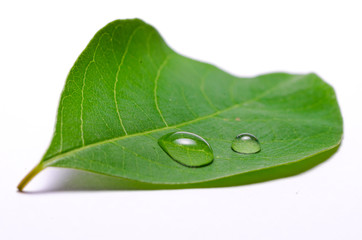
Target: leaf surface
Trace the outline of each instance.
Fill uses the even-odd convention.
[[[252,172],[260,171],[260,178],[264,178],[262,170],[302,161],[335,148],[340,144],[342,132],[342,119],[333,89],[315,74],[297,75],[282,73],[273,73],[250,78],[235,77],[211,65],[193,60],[180,55],[169,48],[156,30],[151,26],[139,20],[117,20],[107,25],[97,33],[75,63],[69,74],[61,96],[54,136],[49,148],[40,163],[20,186],[20,190],[32,176],[48,166],[80,169],[102,174],[149,183],[164,184],[186,184],[210,181]],[[173,161],[156,143],[161,136],[174,131],[185,131],[194,133],[206,139],[213,149],[215,159],[211,165],[200,168],[188,168]],[[240,155],[231,150],[231,143],[234,137],[243,132],[251,133],[259,139],[262,149],[258,154]]]

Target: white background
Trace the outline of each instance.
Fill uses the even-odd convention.
[[[25,239],[203,239],[350,239],[362,239],[362,162],[361,151],[362,117],[361,113],[362,93],[362,7],[358,1],[225,1],[214,2],[210,1],[102,1],[78,1],[1,1],[0,6],[0,199],[0,240]],[[171,47],[178,52],[187,56],[214,64],[229,72],[241,76],[252,76],[268,72],[283,71],[294,73],[317,73],[335,88],[344,119],[344,138],[340,150],[330,159],[311,170],[297,176],[256,184],[226,188],[147,191],[113,190],[98,190],[102,188],[113,189],[112,180],[105,178],[94,179],[92,175],[60,169],[47,169],[36,177],[26,188],[28,193],[17,193],[16,186],[21,179],[40,159],[51,139],[59,98],[68,72],[78,56],[95,33],[111,20],[139,17],[156,27]]]

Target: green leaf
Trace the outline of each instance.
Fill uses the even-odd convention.
[[[19,186],[20,191],[40,171],[47,167],[59,167],[79,169],[112,176],[148,183],[166,185],[185,184],[180,187],[192,186],[192,183],[200,183],[204,186],[214,186],[216,180],[220,179],[221,185],[231,185],[246,183],[251,179],[238,183],[240,177],[252,175],[253,182],[273,178],[269,176],[271,172],[285,171],[281,174],[271,176],[285,176],[303,169],[301,162],[311,167],[331,155],[339,146],[342,133],[342,119],[333,89],[315,74],[295,75],[284,73],[273,73],[251,78],[242,78],[233,76],[211,65],[187,58],[176,53],[168,47],[155,29],[140,20],[117,20],[107,25],[97,33],[75,63],[69,74],[61,97],[54,136],[48,150],[37,167],[26,176]],[[212,147],[214,154],[214,162],[208,166],[197,168],[188,168],[172,160],[157,143],[159,138],[174,131],[184,131],[194,133],[204,138]],[[231,144],[236,135],[244,132],[251,133],[257,137],[262,149],[259,153],[242,155],[232,151]]]

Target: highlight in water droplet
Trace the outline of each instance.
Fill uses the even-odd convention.
[[[261,151],[261,147],[259,142],[257,138],[253,135],[248,133],[244,133],[237,135],[233,141],[231,146],[232,150],[238,153],[247,154],[257,153]]]
[[[199,136],[193,133],[185,132],[180,131],[167,134],[162,137],[157,141],[160,146],[172,159],[181,164],[188,167],[200,167],[205,166],[209,164],[213,161],[214,157],[213,152],[210,146],[206,140]]]

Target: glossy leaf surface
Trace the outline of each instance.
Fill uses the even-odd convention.
[[[338,147],[342,133],[342,119],[333,89],[315,74],[299,75],[276,73],[250,78],[235,77],[213,66],[184,57],[171,50],[153,27],[139,20],[118,20],[109,24],[97,33],[75,63],[68,76],[60,101],[55,132],[50,146],[37,168],[19,185],[20,189],[38,172],[48,166],[72,168],[149,183],[166,184],[187,184],[214,180],[298,162]],[[172,160],[158,145],[158,140],[166,134],[177,131],[184,131],[194,133],[205,139],[212,147],[214,154],[213,164],[200,168],[187,168]],[[248,132],[258,137],[262,150],[258,154],[240,155],[231,150],[232,141],[239,133]]]

